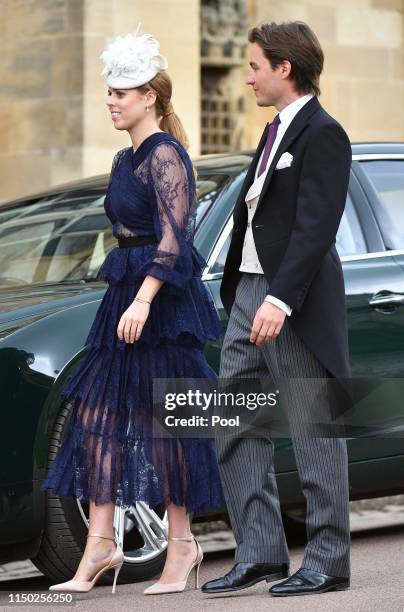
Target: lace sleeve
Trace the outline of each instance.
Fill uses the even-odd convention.
[[[128,149],[128,147],[127,147],[120,150],[115,154],[113,159],[112,164],[109,181],[109,185],[110,183],[113,175],[115,171],[123,157],[123,156]]]
[[[155,218],[154,222],[156,235],[159,241],[155,256],[149,267],[148,274],[181,289],[193,275],[192,228],[193,217],[192,212],[195,189],[193,176],[175,145],[168,143],[161,143],[152,152],[149,168],[149,184],[150,194],[156,204]]]
[[[113,160],[107,188],[104,201],[104,208],[106,213],[112,224],[116,223],[116,216],[111,205],[110,190],[113,176],[121,161],[125,152],[129,149],[125,148],[118,151],[114,156]]]

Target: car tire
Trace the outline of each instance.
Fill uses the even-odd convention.
[[[44,532],[38,554],[31,560],[38,569],[52,581],[61,582],[72,578],[78,566],[86,544],[87,528],[79,508],[77,500],[64,497],[59,497],[48,490],[46,494],[46,515]],[[144,542],[138,529],[134,528],[124,536],[123,548],[125,556],[125,562],[119,574],[118,583],[128,583],[151,579],[161,571],[165,562],[166,554],[165,549],[151,559],[139,562],[132,562],[130,557],[126,558],[126,550],[129,545],[131,553],[137,546],[141,547]],[[49,445],[49,453],[48,468],[54,459],[63,439],[66,430],[71,406],[63,406],[56,420]],[[105,575],[99,581],[104,584],[112,584],[113,576]],[[155,509],[159,515],[165,513],[160,509]]]

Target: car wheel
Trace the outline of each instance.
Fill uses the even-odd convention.
[[[74,499],[59,497],[47,490],[46,495],[46,523],[40,549],[36,557],[31,559],[41,572],[54,581],[63,581],[71,579],[77,568],[85,547],[88,530],[88,505]],[[120,572],[118,582],[123,583],[150,579],[161,571],[165,561],[167,544],[167,517],[163,508],[150,508],[142,501],[127,509],[123,510],[116,508],[116,514],[120,521],[120,529],[123,533],[123,549],[125,557],[124,564]],[[69,406],[62,409],[56,420],[49,447],[49,466],[54,459],[67,427],[69,412]],[[112,576],[105,576],[100,580],[105,584],[112,583]]]

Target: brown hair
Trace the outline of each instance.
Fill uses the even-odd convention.
[[[172,82],[167,72],[161,71],[145,85],[138,88],[141,91],[145,92],[152,89],[156,94],[156,111],[157,117],[160,117],[160,128],[173,136],[183,145],[186,150],[189,146],[189,141],[184,128],[178,116],[174,111],[171,101],[172,91]]]
[[[290,61],[291,67],[290,77],[294,82],[298,93],[314,93],[316,97],[320,95],[319,81],[324,62],[324,55],[320,44],[315,34],[305,22],[296,21],[278,24],[273,22],[265,23],[253,28],[249,32],[249,42],[259,44],[274,70],[284,60]]]

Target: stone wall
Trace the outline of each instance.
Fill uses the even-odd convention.
[[[43,0],[0,0],[0,201],[34,192],[51,185],[108,171],[115,150],[130,143],[127,134],[115,132],[105,105],[106,89],[100,74],[103,66],[98,56],[112,37],[135,29],[138,22],[142,23],[142,32],[152,32],[161,42],[162,53],[168,57],[170,74],[174,83],[174,105],[189,134],[192,155],[200,151],[200,27],[199,0]],[[384,140],[404,140],[404,0],[248,0],[249,20],[245,28],[262,21],[306,20],[315,30],[324,48],[326,60],[321,85],[322,91],[321,102],[329,112],[342,122],[353,141]],[[246,110],[238,126],[243,148],[255,147],[265,123],[274,115],[273,109],[258,109],[244,80],[249,62],[247,58],[244,65],[232,74],[234,96],[244,97]]]
[[[323,47],[325,55],[325,65],[320,84],[322,92],[320,99],[323,106],[344,125],[352,141],[404,141],[404,0],[270,0],[248,0],[251,22],[302,20],[308,23],[316,33]],[[274,116],[274,110],[257,109],[254,98],[249,93],[250,103],[246,120],[249,125],[244,134],[244,146],[253,148],[258,140],[265,122]]]
[[[82,123],[83,68],[82,4],[81,0],[3,0],[0,4],[0,199],[16,197],[81,175],[83,134]]]
[[[168,57],[170,74],[174,84],[173,103],[189,134],[192,154],[199,152],[200,96],[199,35],[199,0],[46,0],[0,0],[0,201],[25,195],[62,182],[109,171],[114,152],[131,143],[128,134],[115,131],[106,107],[106,87],[101,72],[104,65],[98,56],[113,37],[136,29],[138,22],[142,24],[141,33],[151,32],[160,40],[162,53]],[[186,26],[178,30],[178,15]]]

